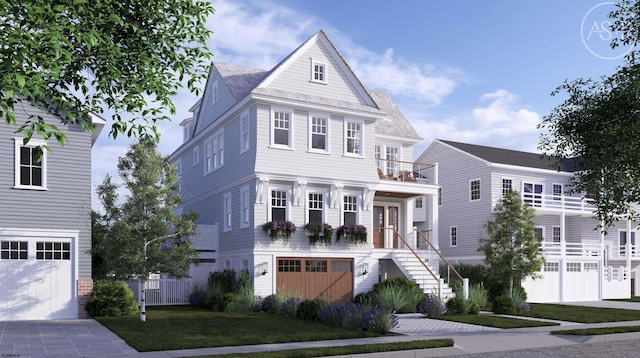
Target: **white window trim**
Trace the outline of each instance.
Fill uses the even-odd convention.
[[[545,228],[545,226],[539,225],[535,225],[534,227],[534,231],[536,229],[541,229],[542,233],[542,240],[544,241],[546,237]]]
[[[177,175],[180,176],[182,175],[182,158],[178,159],[175,165],[177,169]]]
[[[293,109],[289,108],[281,107],[272,107],[270,113],[270,147],[273,148],[282,149],[293,150],[293,146],[294,136],[293,134],[294,130],[294,124],[293,126],[294,118],[294,113]],[[274,113],[277,112],[289,113],[289,145],[275,144],[275,138]]]
[[[383,164],[381,169],[383,170],[383,174],[388,176],[392,176],[395,178],[399,175],[399,171],[402,170],[400,161],[402,161],[402,143],[382,143],[377,145],[380,150],[380,157],[378,160]],[[397,150],[396,167],[390,173],[389,159],[387,159],[387,151],[389,148],[393,148]]]
[[[364,121],[356,119],[348,118],[344,118],[343,125],[343,156],[359,158],[364,158],[366,145],[365,144],[365,139],[364,132],[365,128]],[[347,123],[355,123],[360,124],[360,153],[349,153],[347,150],[348,146],[347,145]]]
[[[310,207],[309,206],[309,194],[322,194],[322,223],[326,223],[327,210],[329,206],[328,196],[329,192],[327,189],[315,188],[308,188],[305,192],[304,200],[305,212],[305,223],[308,223],[310,219],[309,214]]]
[[[33,137],[27,145],[23,145],[23,137],[14,137],[14,184],[13,188],[18,189],[41,190],[48,190],[47,185],[47,162],[48,164],[47,155],[47,151],[43,149],[42,166],[42,185],[40,186],[24,185],[20,184],[20,148],[24,146],[31,147],[31,148],[42,145],[46,145],[46,141],[39,139],[34,139]]]
[[[561,183],[552,183],[551,188],[551,195],[554,200],[561,200],[561,199],[564,194],[564,185]],[[560,188],[560,194],[558,197],[554,192],[554,190],[556,186],[559,186]]]
[[[198,165],[200,161],[199,160],[200,157],[199,152],[199,145],[195,147],[194,147],[192,152],[193,162],[193,166],[194,166]]]
[[[310,78],[310,82],[322,84],[328,84],[327,73],[328,67],[326,62],[312,58],[311,57]],[[323,72],[324,78],[323,80],[319,80],[315,79],[315,66],[317,65],[322,66],[324,70]]]
[[[250,138],[251,133],[250,130],[250,116],[248,110],[241,113],[240,118],[240,153],[247,152],[250,148],[251,139]],[[247,135],[247,139],[245,141],[245,135],[244,137],[245,131]],[[246,126],[244,120],[245,116],[247,119]]]
[[[232,198],[231,193],[225,193],[223,196],[223,232],[227,232],[232,230],[232,222],[233,218],[232,213]]]
[[[457,226],[451,226],[449,229],[449,241],[450,247],[457,247],[458,234],[457,230]],[[452,231],[454,228],[456,233],[455,238],[455,244],[453,244],[453,238]]]
[[[511,177],[502,177],[500,183],[501,186],[500,189],[501,196],[504,196],[504,180],[510,180],[511,182],[511,189],[512,191],[515,190],[514,187],[514,179]]]
[[[287,197],[286,201],[285,212],[285,220],[289,221],[291,212],[292,192],[291,186],[287,185],[269,185],[267,193],[267,221],[272,221],[272,200],[271,193],[273,190],[282,191],[286,192],[286,197]]]
[[[206,139],[204,143],[205,153],[204,155],[205,161],[203,170],[205,175],[209,174],[215,171],[224,166],[224,129],[220,129],[212,135]],[[210,144],[211,150],[210,154],[206,149],[208,144]],[[210,167],[212,168],[208,168],[210,158],[212,162]]]
[[[469,181],[469,186],[468,184],[469,192],[469,201],[472,202],[480,201],[482,197],[482,190],[481,178],[475,178],[470,180]],[[477,199],[473,199],[472,190],[471,186],[473,182],[478,181],[479,193],[479,198]]]
[[[341,225],[345,225],[344,218],[344,212],[345,214],[344,205],[344,197],[348,196],[352,196],[356,197],[356,224],[360,224],[361,211],[362,205],[362,200],[360,196],[361,192],[357,191],[343,191],[342,195],[340,199],[340,221]]]
[[[562,230],[561,226],[554,225],[552,228],[551,243],[557,245],[561,244],[562,240]],[[556,228],[560,231],[559,240],[556,242],[554,237]]]
[[[240,187],[240,228],[247,228],[251,226],[251,208],[250,191],[249,186]],[[242,200],[246,197],[247,200]],[[247,213],[245,215],[245,208]],[[246,203],[246,209],[245,207]]]
[[[216,79],[212,84],[210,89],[211,91],[211,104],[214,104],[218,102],[219,98],[219,89],[218,82]]]
[[[331,119],[329,115],[325,113],[317,112],[310,112],[308,118],[308,150],[309,152],[325,154],[330,154],[330,125]],[[312,135],[313,137],[312,128],[313,124],[312,123],[314,117],[319,118],[324,118],[326,121],[325,146],[325,149],[318,149],[312,147]]]

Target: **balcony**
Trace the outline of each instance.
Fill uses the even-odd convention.
[[[437,185],[437,164],[431,164],[412,162],[394,160],[376,159],[378,176],[379,176],[380,180],[412,183],[429,184]]]
[[[520,196],[522,201],[535,208],[537,212],[542,212],[557,213],[561,212],[581,214],[592,214],[595,210],[593,200],[576,196],[560,195],[552,195],[537,193],[532,193],[522,192]],[[494,206],[503,196],[497,196],[499,197],[494,197],[493,204]]]

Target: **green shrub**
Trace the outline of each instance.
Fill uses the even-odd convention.
[[[370,291],[366,292],[363,292],[356,295],[353,300],[354,303],[367,304],[371,303],[374,295],[375,295],[375,291]]]
[[[489,303],[488,292],[478,284],[469,286],[469,291],[468,300],[475,302],[478,306],[479,310],[482,309],[489,310],[490,308]]]
[[[85,307],[88,314],[93,317],[131,315],[137,314],[139,310],[132,291],[125,282],[107,279],[94,281],[93,291],[90,298]]]
[[[416,312],[418,304],[424,299],[422,291],[416,283],[403,277],[394,277],[396,278],[387,279],[374,285],[373,290],[375,292],[374,303],[399,313],[403,313]]]
[[[218,271],[210,273],[208,281],[208,287],[215,286],[224,293],[235,292],[237,288],[236,271],[227,269],[223,271]]]
[[[495,298],[492,303],[492,311],[497,314],[513,314],[515,311],[515,305],[513,300],[511,296],[507,295],[502,295]]]
[[[465,301],[467,314],[471,315],[475,315],[479,314],[480,310],[480,307],[477,302],[468,299],[466,300]]]
[[[300,319],[312,321],[318,321],[318,312],[324,307],[328,305],[327,301],[320,299],[314,299],[312,300],[308,299],[304,299],[298,306],[296,312],[296,317]]]
[[[463,297],[459,296],[457,296],[451,299],[450,299],[446,302],[447,314],[450,315],[463,315],[467,314],[467,305],[466,301]]]
[[[511,295],[511,297],[514,303],[514,308],[515,312],[525,312],[529,311],[529,306],[526,302],[527,296],[525,291],[522,287],[514,286]]]

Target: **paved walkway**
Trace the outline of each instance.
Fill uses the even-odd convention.
[[[124,343],[121,339],[94,320],[27,321],[17,322],[0,322],[0,357],[155,357],[178,357],[285,350],[301,348],[410,341],[421,339],[452,338],[455,342],[454,347],[411,351],[392,352],[365,355],[369,357],[428,357],[460,355],[486,357],[603,357],[624,357],[640,355],[640,333],[630,333],[589,337],[550,335],[549,330],[630,325],[640,325],[640,321],[593,324],[580,324],[563,322],[561,326],[523,328],[506,330],[424,318],[418,314],[400,314],[398,327],[394,331],[403,335],[371,338],[275,344],[139,353]],[[640,310],[640,303],[599,301],[575,303],[578,305],[623,308]]]

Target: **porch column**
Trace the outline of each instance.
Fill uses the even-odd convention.
[[[561,257],[565,258],[566,254],[566,221],[564,209],[561,213],[560,218],[560,230],[561,250]]]
[[[411,245],[413,249],[418,249],[417,242],[417,237],[413,231],[412,232],[414,218],[414,214],[415,200],[412,198],[405,200],[406,215],[405,216],[405,231],[404,235],[407,242]],[[411,237],[411,240],[406,238]]]
[[[604,231],[600,229],[600,256],[599,279],[600,277],[599,284],[599,300],[602,300],[604,296],[604,288],[606,264],[607,258],[604,256],[609,254],[605,252],[604,239]],[[602,220],[600,221],[600,226],[604,228]]]
[[[429,238],[431,244],[435,247],[439,249],[439,234],[438,230],[439,226],[439,208],[438,204],[439,198],[437,193],[430,196],[431,202],[431,208],[430,212],[431,224],[430,222],[431,234]]]
[[[626,275],[625,275],[627,280],[630,280],[631,276],[631,241],[632,225],[631,220],[627,219],[627,226],[626,241],[625,245],[626,267],[625,271]]]

